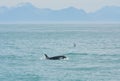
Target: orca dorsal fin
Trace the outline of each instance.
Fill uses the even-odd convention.
[[[44,54],[47,60],[48,59],[50,58],[46,55],[48,54]]]

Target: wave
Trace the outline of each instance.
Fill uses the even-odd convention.
[[[104,53],[78,53],[72,52],[74,53],[67,53],[63,55],[71,55],[69,56],[78,55],[89,55],[102,56],[120,56],[120,54],[116,54],[112,53],[114,54]]]
[[[63,54],[66,55],[89,55],[86,53],[66,53],[68,54]]]

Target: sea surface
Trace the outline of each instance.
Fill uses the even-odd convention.
[[[120,24],[1,24],[0,27],[0,81],[120,81]],[[46,60],[44,54],[46,54],[49,56],[64,55],[68,58],[64,60]],[[73,45],[76,44],[76,46]]]

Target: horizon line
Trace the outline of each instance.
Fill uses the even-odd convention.
[[[50,21],[46,22],[32,22],[26,21],[24,22],[0,22],[0,24],[120,24],[120,21],[115,22],[117,21],[99,21],[101,22],[97,21],[88,22],[90,21],[86,22],[88,21],[83,22],[85,21],[64,21],[66,22],[62,21],[58,22],[60,21],[52,21],[48,22]]]

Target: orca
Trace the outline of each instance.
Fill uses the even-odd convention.
[[[76,47],[76,45],[77,44],[73,43],[73,47]]]
[[[66,57],[66,56],[61,55],[61,56],[48,57],[47,54],[44,54],[46,58],[46,59],[51,60],[59,60],[67,58]]]

